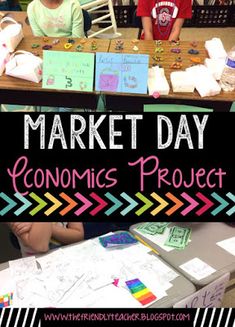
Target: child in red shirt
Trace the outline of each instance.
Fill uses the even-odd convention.
[[[192,17],[192,0],[170,0],[166,1],[158,0],[139,0],[137,10],[137,16],[141,16],[144,33],[141,38],[147,40],[161,40],[178,41],[181,29],[184,22],[184,19]]]

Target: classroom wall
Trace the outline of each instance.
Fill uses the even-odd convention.
[[[10,242],[9,235],[9,231],[8,226],[4,223],[0,223],[0,263],[11,260],[16,259],[20,257],[20,251],[14,248]]]

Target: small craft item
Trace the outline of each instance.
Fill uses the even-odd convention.
[[[196,55],[199,54],[199,51],[195,49],[191,49],[187,52],[190,54]]]
[[[76,51],[81,52],[82,52],[84,47],[83,46],[79,44],[76,48]]]
[[[169,42],[171,43],[170,44],[173,46],[179,46],[180,45],[180,41],[179,40],[177,41],[173,40]]]
[[[154,99],[158,99],[160,97],[160,93],[156,91],[155,92],[154,91],[152,95]]]
[[[92,51],[97,50],[98,46],[97,48],[97,44],[96,41],[92,41],[91,44],[91,49]]]
[[[72,44],[70,43],[65,43],[64,45],[64,49],[67,50],[69,50],[72,46]]]
[[[133,39],[131,42],[134,44],[138,44],[139,42],[139,40],[137,39]]]
[[[171,51],[173,53],[181,53],[181,49],[179,48],[172,48]]]
[[[178,62],[182,62],[182,57],[180,56],[178,56],[175,61]]]
[[[128,245],[135,244],[138,242],[132,235],[127,232],[119,232],[121,233],[117,233],[110,235],[108,235],[103,237],[99,237],[99,240],[102,246],[106,248],[110,248],[124,246]]]
[[[75,42],[75,40],[73,39],[68,39],[68,40],[67,44],[68,43],[74,44]]]
[[[182,68],[182,63],[178,62],[175,62],[171,64],[170,67],[172,69],[178,69]]]
[[[196,64],[200,64],[201,62],[201,58],[197,57],[192,57],[191,56],[190,61]]]
[[[59,43],[61,41],[58,39],[56,39],[52,41],[52,44],[55,45]]]
[[[125,282],[133,297],[139,302],[143,305],[148,305],[152,302],[156,300],[158,298],[138,279],[134,279]]]
[[[43,42],[48,42],[49,39],[47,37],[43,37]]]
[[[39,56],[39,52],[35,50],[31,52],[33,53],[32,54],[36,56]]]
[[[133,48],[133,51],[137,52],[138,50],[139,52],[139,48],[135,45]]]
[[[156,40],[156,42],[155,42],[158,47],[162,45],[162,41],[160,40]]]
[[[40,47],[40,45],[35,43],[34,42],[31,46],[31,48],[35,49],[36,48]]]
[[[152,57],[154,61],[155,60],[157,62],[159,62],[164,60],[163,57],[161,57],[156,54]]]
[[[88,41],[85,39],[81,39],[80,42],[82,44],[84,44]]]
[[[190,44],[191,46],[195,48],[196,46],[197,48],[198,42],[196,41],[192,41]]]
[[[13,301],[13,293],[11,292],[0,296],[0,308],[4,308],[9,306],[12,305]]]
[[[52,45],[45,45],[41,48],[44,50],[50,50],[52,47]]]
[[[123,50],[123,48],[124,42],[121,40],[116,40],[115,50],[119,50],[117,51]]]
[[[160,47],[156,47],[158,48],[155,48],[155,53],[163,53],[164,51],[164,49]]]

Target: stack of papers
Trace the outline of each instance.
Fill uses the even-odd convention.
[[[2,273],[0,283],[0,287],[6,294],[13,291],[13,306],[22,307],[84,307],[88,308],[99,307],[111,308],[134,307],[138,308],[147,306],[167,295],[166,291],[173,286],[171,282],[179,275],[171,268],[161,261],[159,257],[149,254],[149,248],[138,242],[131,246],[112,248],[109,249],[102,247],[98,238],[78,244],[60,249],[38,258],[32,257],[22,259],[9,262],[10,268]],[[137,297],[133,296],[127,284],[127,282],[132,280],[139,280],[151,296],[147,302],[141,301],[140,294],[136,294]],[[159,225],[156,230],[159,230],[164,227]],[[2,283],[7,287],[3,287]]]

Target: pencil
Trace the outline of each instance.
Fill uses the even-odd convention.
[[[152,250],[155,254],[160,255],[158,251],[153,248],[148,244],[141,238],[135,234],[136,235],[134,235],[137,240],[144,245],[151,249],[151,252]]]

